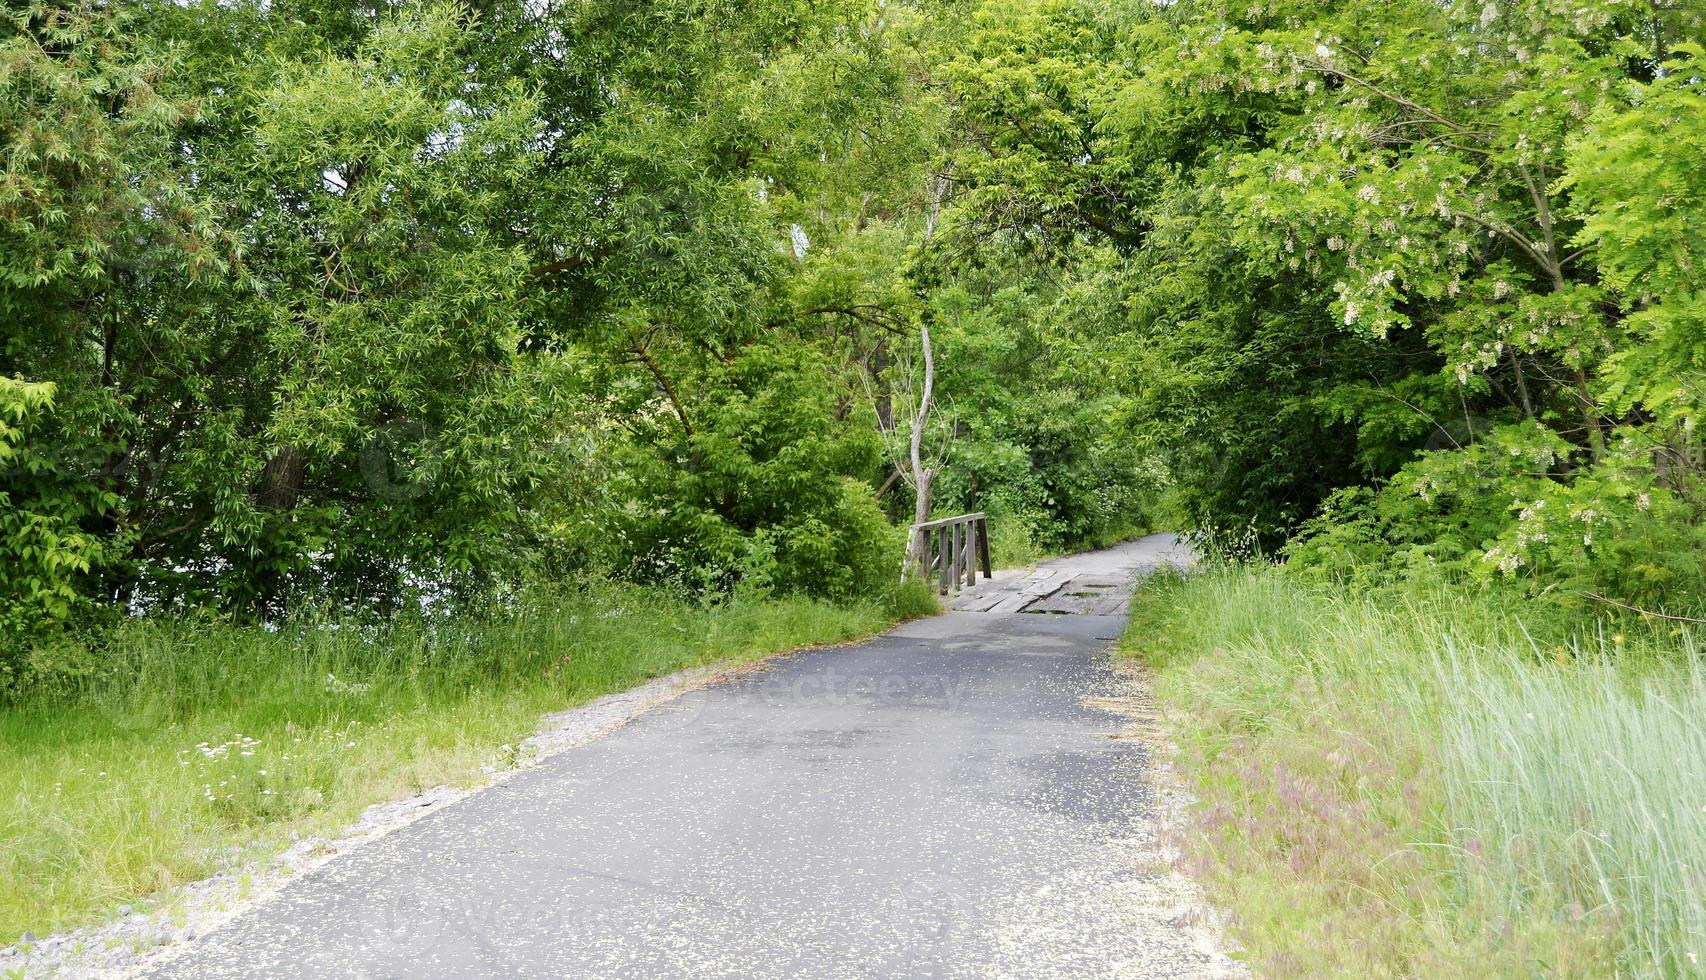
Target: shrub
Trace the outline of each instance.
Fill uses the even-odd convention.
[[[1291,571],[1307,577],[1373,585],[1437,577],[1510,584],[1529,594],[1576,607],[1606,599],[1642,607],[1693,606],[1706,599],[1706,530],[1700,526],[1700,510],[1691,500],[1692,482],[1676,474],[1661,480],[1647,434],[1637,428],[1622,429],[1596,460],[1535,422],[1501,426],[1467,447],[1424,454],[1379,488],[1349,488],[1335,493],[1285,550]]]

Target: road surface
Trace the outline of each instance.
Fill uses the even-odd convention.
[[[1124,597],[1134,576],[1185,555],[1169,535],[1000,575],[960,596],[957,611],[908,624],[858,646],[805,652],[722,685],[687,693],[600,740],[560,755],[316,869],[152,971],[158,977],[814,977],[1124,977],[1221,975],[1230,967],[1192,923],[1191,901],[1157,856],[1147,754],[1138,740],[1115,738],[1127,719],[1105,707],[1130,684],[1111,669],[1106,652],[1123,627]]]

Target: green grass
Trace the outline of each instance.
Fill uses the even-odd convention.
[[[803,600],[767,600],[707,608],[634,588],[602,587],[533,599],[505,613],[373,629],[316,622],[276,631],[222,624],[135,623],[115,634],[97,673],[51,695],[39,692],[0,707],[0,946],[29,930],[40,935],[99,920],[123,902],[168,896],[174,886],[285,848],[293,834],[330,833],[354,819],[365,806],[443,783],[467,784],[481,780],[485,767],[515,763],[513,746],[534,730],[543,714],[686,667],[861,637],[887,626],[897,610],[872,604],[835,605]]]
[[[1272,567],[1210,569],[1186,577],[1158,579],[1140,592],[1125,649],[1147,661],[1197,803],[1186,833],[1188,859],[1232,918],[1232,929],[1258,973],[1277,976],[1706,976],[1706,670],[1694,634],[1677,629],[1603,626],[1574,641],[1536,640],[1569,632],[1534,609],[1441,586],[1402,594],[1359,595],[1304,586]]]

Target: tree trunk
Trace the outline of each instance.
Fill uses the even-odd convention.
[[[893,400],[887,384],[886,377],[889,361],[886,338],[879,337],[869,361],[869,372],[875,397],[875,409],[879,423],[880,430],[885,433],[891,432],[895,429]]]
[[[277,450],[264,466],[257,496],[257,505],[264,511],[282,511],[291,509],[297,504],[302,488],[305,465],[305,455],[295,446],[285,446]]]
[[[928,521],[931,509],[931,486],[935,472],[924,466],[921,453],[924,431],[932,405],[935,369],[933,349],[927,324],[921,324],[921,343],[925,369],[924,387],[910,438],[910,460],[915,491],[914,525]],[[915,533],[910,544],[913,564],[922,570],[927,559],[923,552],[923,536]]]

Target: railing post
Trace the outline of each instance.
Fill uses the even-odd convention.
[[[989,543],[986,517],[979,517],[976,522],[977,528],[978,549],[980,554],[985,579],[992,578],[992,564]]]
[[[964,547],[964,553],[962,557],[963,572],[962,579],[965,585],[971,586],[976,584],[976,554],[975,519],[968,519],[962,526],[962,540]]]
[[[954,536],[955,556],[951,588],[956,592],[960,589],[963,578],[964,548],[965,539],[963,523],[955,522],[954,527]]]
[[[939,565],[938,569],[940,594],[946,594],[949,590],[949,571],[951,559],[951,533],[948,527],[937,527]]]

